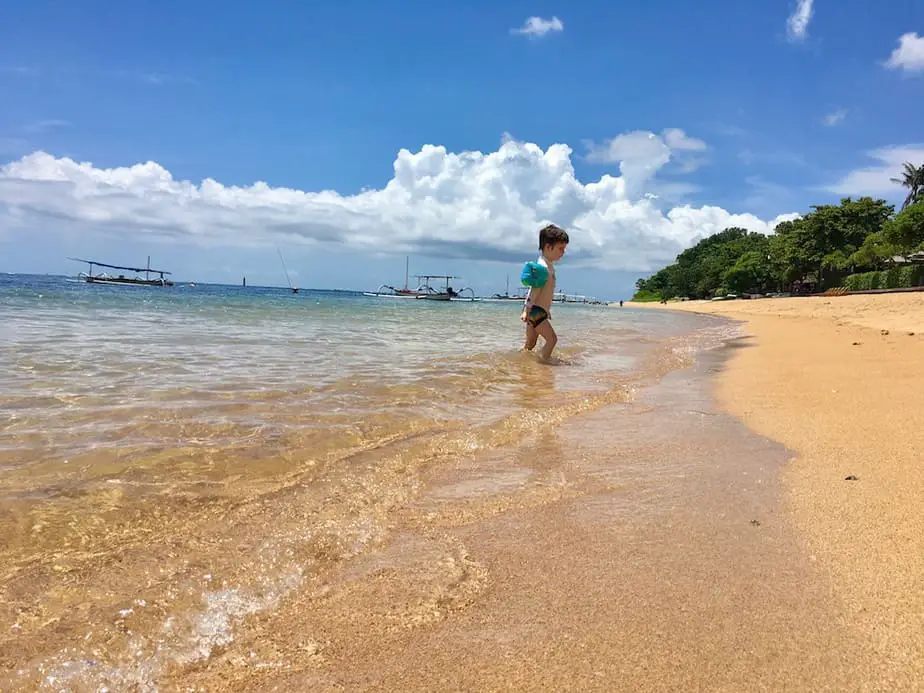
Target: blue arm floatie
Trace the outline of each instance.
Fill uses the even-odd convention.
[[[521,275],[521,283],[525,286],[540,288],[544,286],[548,279],[548,269],[542,265],[536,262],[527,262],[524,266]]]

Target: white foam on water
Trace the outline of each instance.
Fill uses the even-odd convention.
[[[201,593],[202,608],[168,616],[164,621],[156,638],[137,637],[130,641],[126,650],[116,662],[102,662],[105,654],[96,649],[67,648],[38,664],[34,671],[22,670],[17,672],[21,680],[31,679],[36,671],[41,675],[40,690],[64,693],[91,690],[98,692],[132,690],[141,693],[157,693],[160,679],[170,664],[187,665],[208,659],[218,649],[234,642],[235,628],[247,616],[276,609],[280,601],[303,585],[310,566],[295,564],[291,557],[294,547],[312,538],[313,532],[302,527],[285,527],[281,536],[266,537],[258,552],[257,577],[254,587],[233,587],[227,585]],[[338,529],[345,548],[340,558],[347,559],[360,554],[369,544],[382,538],[382,530],[371,516],[351,517],[349,524]],[[137,598],[130,607],[118,611],[123,619],[146,606],[146,601]],[[253,660],[250,665],[267,667],[276,665]],[[167,596],[176,601],[178,595],[171,589]]]
[[[187,648],[174,655],[173,659],[178,663],[184,665],[208,658],[215,648],[230,644],[233,640],[233,621],[273,607],[278,601],[280,595],[276,593],[256,598],[244,595],[237,589],[224,589],[216,592],[208,593],[203,597],[206,603],[205,609],[194,619],[190,633],[185,636]],[[165,626],[165,631],[169,633],[174,625],[169,619]]]
[[[159,679],[169,663],[186,665],[209,658],[215,649],[233,643],[235,624],[247,616],[275,608],[279,601],[302,584],[304,570],[293,568],[271,580],[263,579],[261,591],[228,588],[207,592],[202,595],[203,606],[202,610],[169,616],[163,623],[160,636],[155,640],[139,637],[131,640],[123,661],[113,665],[104,663],[95,658],[96,652],[69,648],[39,664],[36,669],[41,675],[40,690],[68,693],[72,691],[94,690],[98,692],[132,690],[142,693],[157,693]],[[29,672],[21,669],[19,677],[27,677]]]

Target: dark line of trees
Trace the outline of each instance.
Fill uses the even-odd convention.
[[[812,206],[812,211],[799,219],[779,223],[770,236],[736,227],[726,229],[705,239],[679,254],[673,264],[636,283],[637,292],[632,300],[667,300],[677,297],[700,299],[729,294],[820,291],[841,285],[848,275],[887,270],[895,266],[896,259],[924,249],[924,167],[906,163],[900,178],[892,179],[909,189],[900,212],[883,200],[867,197],[842,199],[839,205]]]

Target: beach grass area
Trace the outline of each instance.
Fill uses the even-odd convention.
[[[785,505],[810,554],[830,575],[834,595],[843,611],[846,626],[869,645],[871,683],[885,690],[919,690],[924,674],[924,478],[924,293],[720,301],[695,301],[645,305],[652,308],[701,312],[743,320],[748,348],[738,349],[719,381],[717,394],[720,405],[756,432],[778,441],[794,452],[792,461],[784,468]]]

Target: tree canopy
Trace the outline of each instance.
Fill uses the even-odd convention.
[[[908,200],[899,213],[884,200],[867,197],[842,199],[838,205],[813,205],[810,212],[797,219],[780,223],[770,236],[736,227],[726,229],[700,241],[677,256],[674,263],[637,282],[635,300],[666,300],[677,297],[700,299],[731,293],[765,293],[807,288],[824,289],[840,285],[848,275],[890,269],[895,259],[924,248],[924,168],[906,164],[902,179],[894,179],[909,188]]]

